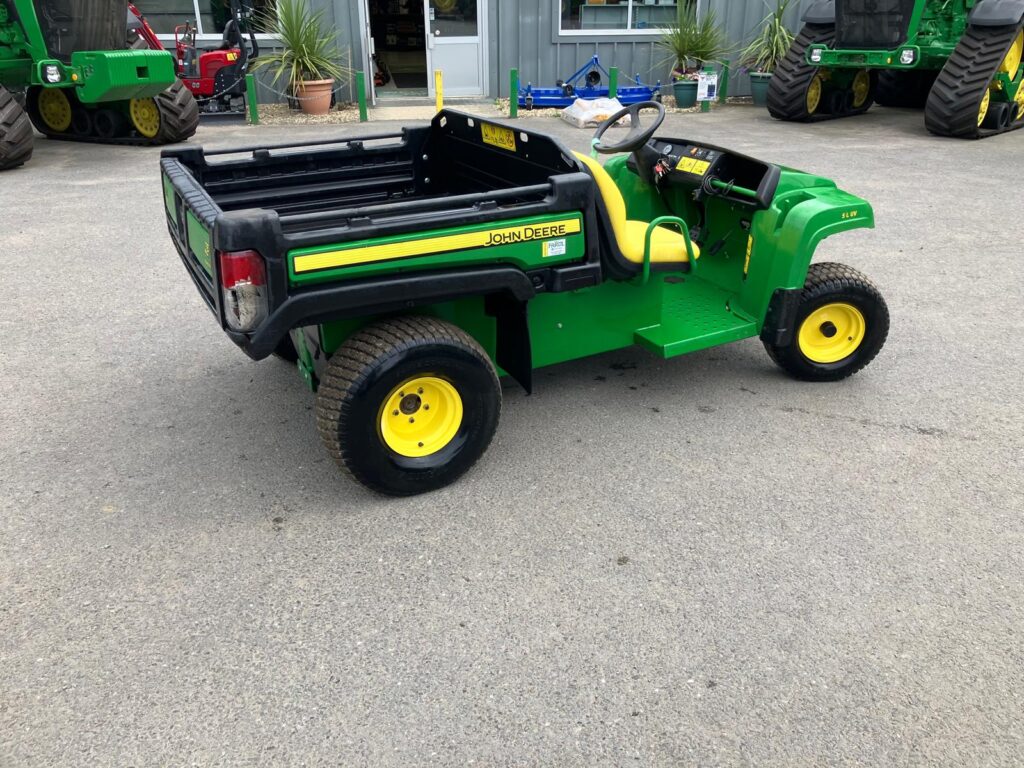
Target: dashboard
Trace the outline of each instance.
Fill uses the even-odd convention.
[[[761,208],[768,208],[774,196],[781,173],[780,167],[714,146],[681,140],[654,138],[647,147],[657,153],[660,162],[669,169],[666,179],[669,183],[694,187],[694,197],[699,200],[705,197],[722,197],[736,202]]]

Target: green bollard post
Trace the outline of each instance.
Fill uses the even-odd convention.
[[[360,122],[368,122],[367,98],[365,78],[365,73],[362,71],[356,71],[356,77],[357,97],[359,113],[359,118]]]
[[[617,91],[619,71],[617,67],[612,67],[609,71],[609,98],[613,99],[617,97]]]
[[[249,119],[251,124],[256,125],[260,123],[256,89],[255,76],[251,73],[246,75],[246,95],[248,107]]]
[[[510,118],[518,118],[518,101],[519,79],[519,73],[517,68],[510,69]]]
[[[731,60],[724,60],[722,71],[719,80],[719,103],[726,103],[728,96]]]

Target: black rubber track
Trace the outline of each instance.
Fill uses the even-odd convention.
[[[180,80],[154,98],[161,115],[161,126],[156,136],[152,138],[135,135],[111,138],[104,138],[97,136],[78,136],[71,133],[56,133],[48,129],[39,116],[28,111],[36,129],[51,139],[91,143],[137,146],[158,146],[184,141],[194,134],[198,127],[199,115],[198,102]],[[34,99],[30,91],[29,102]]]
[[[926,104],[928,96],[938,72],[933,70],[883,70],[877,70],[877,79],[875,99],[880,106],[896,108],[922,109]]]
[[[454,325],[431,317],[409,316],[380,321],[357,331],[332,355],[317,391],[315,414],[319,433],[325,446],[339,468],[367,487],[389,495],[410,495],[421,491],[382,486],[379,479],[360,470],[360,462],[350,453],[353,449],[340,438],[353,410],[358,407],[356,393],[362,390],[369,380],[379,376],[381,367],[407,350],[425,343],[438,343],[458,348],[478,360],[490,373],[497,396],[497,411],[500,416],[501,392],[496,371],[486,353],[474,339]],[[493,429],[478,453],[483,455],[493,436]]]
[[[835,30],[833,25],[820,25],[806,24],[794,40],[788,52],[776,69],[769,85],[768,96],[768,111],[774,118],[787,121],[807,121],[822,118],[818,115],[811,116],[806,110],[806,94],[808,86],[819,69],[806,63],[806,51],[813,44],[821,43],[831,46],[835,39]]]
[[[969,27],[948,60],[935,82],[925,106],[925,121],[927,129],[935,135],[962,138],[982,138],[1024,127],[1024,120],[1017,120],[1004,130],[982,128],[978,126],[978,116],[982,100],[998,68],[1021,30],[1019,25],[992,27]]]
[[[0,85],[0,170],[9,170],[17,167],[29,160],[33,152],[34,136],[31,122],[27,114],[11,92]]]

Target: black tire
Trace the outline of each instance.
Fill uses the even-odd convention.
[[[34,136],[31,122],[28,115],[12,93],[0,85],[0,170],[9,170],[17,167],[29,160],[33,152]]]
[[[796,37],[785,57],[776,69],[770,82],[768,92],[768,109],[773,118],[788,121],[804,121],[812,119],[828,105],[825,93],[818,111],[812,114],[807,107],[807,91],[813,79],[820,70],[806,62],[806,51],[813,44],[819,43],[831,46],[835,39],[835,25],[824,25],[806,24]]]
[[[160,128],[152,143],[156,144],[169,144],[184,141],[196,133],[199,120],[199,108],[194,96],[180,80],[155,97],[155,101],[160,114]]]
[[[856,270],[838,263],[817,263],[809,268],[797,313],[793,338],[790,344],[781,346],[764,343],[769,355],[780,367],[796,378],[808,381],[837,381],[852,375],[870,363],[876,356],[884,344],[888,334],[890,320],[887,306],[881,294],[869,279]],[[809,315],[829,304],[838,303],[851,305],[859,311],[864,321],[864,337],[853,352],[841,360],[825,363],[813,361],[806,356],[799,342],[800,332]]]
[[[326,447],[339,466],[368,488],[386,495],[407,496],[438,489],[455,481],[477,461],[491,442],[501,411],[501,392],[495,368],[479,344],[459,328],[436,318],[409,316],[374,323],[355,333],[334,353],[319,386],[316,409],[318,429]],[[387,401],[406,381],[427,376],[438,378],[452,386],[461,399],[462,413],[455,435],[435,452],[419,458],[398,454],[385,442],[381,422]],[[401,417],[419,412],[419,397],[409,410],[403,410]]]

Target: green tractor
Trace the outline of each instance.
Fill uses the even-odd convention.
[[[771,114],[780,120],[803,121],[844,117],[866,112],[875,101],[883,106],[924,108],[926,128],[935,135],[963,138],[981,138],[1024,127],[1024,0],[829,0],[815,3],[804,16],[805,25],[772,78],[767,105]]]
[[[0,171],[20,166],[31,157],[34,137],[32,126],[52,139],[143,145],[169,144],[185,140],[195,132],[198,124],[198,104],[176,75],[173,56],[165,51],[128,49],[127,7],[124,0],[0,0]]]

